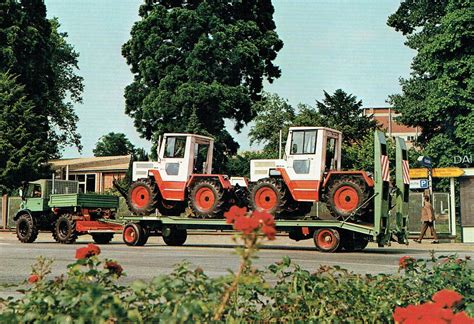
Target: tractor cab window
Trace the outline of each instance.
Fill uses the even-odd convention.
[[[316,150],[316,139],[317,137],[316,130],[312,130],[308,131],[293,131],[292,134],[291,150],[291,154],[315,154]]]
[[[41,185],[37,184],[30,184],[28,188],[28,189],[26,197],[31,198],[41,198],[42,194]]]
[[[186,141],[186,137],[182,136],[177,136],[175,137],[167,137],[164,157],[167,158],[184,158],[185,149]]]
[[[325,169],[326,171],[333,170],[337,168],[336,153],[336,139],[334,138],[328,137],[326,148],[326,158]]]
[[[200,144],[196,143],[194,149],[194,158],[193,173],[198,174],[204,174],[206,170],[206,166],[207,156],[209,148],[209,144]]]

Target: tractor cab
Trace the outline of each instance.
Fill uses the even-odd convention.
[[[333,170],[340,170],[341,164],[341,150],[342,136],[340,132],[332,129],[320,127],[291,127],[289,132],[285,150],[287,171],[290,178],[296,180],[321,180],[323,173]]]
[[[21,190],[22,204],[22,209],[27,209],[31,211],[44,211],[49,209],[48,202],[50,198],[51,194],[65,194],[78,193],[79,187],[79,183],[76,181],[44,179],[28,182]]]

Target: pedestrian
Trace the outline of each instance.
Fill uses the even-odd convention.
[[[435,244],[439,243],[434,225],[435,217],[434,210],[430,202],[430,197],[428,196],[424,196],[424,204],[421,211],[421,220],[423,223],[420,235],[418,239],[414,239],[415,243],[416,242],[420,244],[425,234],[427,229],[430,228],[432,234],[434,239],[434,240],[430,243]]]

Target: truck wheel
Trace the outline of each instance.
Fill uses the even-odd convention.
[[[75,242],[78,236],[76,230],[75,221],[73,221],[71,215],[61,215],[56,221],[54,227],[53,238],[58,242],[62,244],[71,244]]]
[[[337,219],[346,218],[356,211],[356,215],[360,215],[363,211],[361,209],[357,210],[364,201],[368,198],[366,192],[365,194],[366,189],[358,180],[351,178],[343,178],[334,181],[329,187],[327,193],[327,206],[333,216]]]
[[[276,214],[284,210],[287,202],[287,193],[286,186],[279,181],[273,178],[266,178],[258,181],[251,189],[250,195],[250,199],[251,209],[259,211],[264,211],[272,214]]]
[[[329,228],[323,228],[316,230],[313,237],[315,245],[318,250],[322,252],[335,252],[340,248],[341,244],[340,234],[337,230]]]
[[[91,235],[95,243],[100,244],[106,244],[110,243],[114,236],[114,234],[112,233],[92,233]]]
[[[31,243],[35,241],[38,235],[38,230],[33,219],[30,215],[25,213],[25,214],[20,215],[16,222],[16,234],[18,239],[23,243]]]
[[[124,227],[123,234],[123,240],[127,245],[132,246],[141,246],[145,245],[149,237],[147,233],[141,225],[137,223],[129,223]]]
[[[169,234],[167,235],[163,235],[163,240],[167,245],[172,246],[182,246],[185,242],[187,238],[187,233],[186,229],[178,229],[174,227],[170,227],[172,228],[166,229],[164,230],[164,234]]]
[[[213,218],[221,216],[225,202],[224,196],[224,192],[222,186],[217,182],[209,179],[205,179],[195,183],[190,192],[189,199],[189,206],[193,211],[196,216]]]
[[[155,184],[148,180],[138,180],[131,185],[128,194],[127,200],[128,206],[131,212],[137,215],[148,215],[153,213],[156,205],[159,200],[159,190]]]

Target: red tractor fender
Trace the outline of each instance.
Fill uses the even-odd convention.
[[[224,190],[228,190],[232,187],[229,179],[226,175],[216,174],[192,174],[190,178],[186,184],[187,189],[188,188],[195,182],[201,179],[209,178],[212,179],[217,179],[221,185]]]
[[[161,176],[159,170],[151,170],[148,172],[152,173],[153,177],[155,181],[158,186],[161,196],[166,200],[179,201],[184,201],[185,199],[186,181],[179,182],[181,181],[164,181]]]
[[[374,180],[364,171],[330,171],[326,176],[323,183],[322,188],[325,188],[330,180],[336,176],[339,175],[354,175],[362,177],[365,181],[369,187],[374,187]]]

